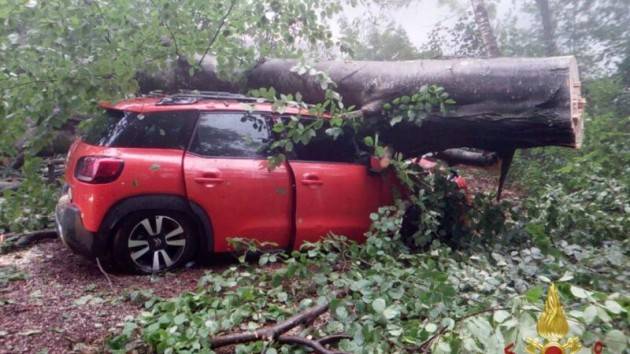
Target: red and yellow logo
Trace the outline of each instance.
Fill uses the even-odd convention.
[[[534,338],[525,338],[527,345],[526,349],[529,354],[570,354],[577,353],[582,347],[578,337],[572,337],[564,341],[564,337],[568,334],[569,330],[568,322],[561,303],[556,286],[552,283],[548,290],[543,312],[540,316],[537,323],[537,334],[545,340],[541,342]]]

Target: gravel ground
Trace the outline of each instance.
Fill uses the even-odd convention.
[[[188,269],[159,276],[110,275],[113,285],[113,291],[109,286],[107,280],[95,264],[73,254],[57,239],[40,242],[27,249],[0,256],[0,267],[14,266],[18,272],[25,274],[26,279],[10,281],[4,288],[0,287],[0,354],[17,353],[87,353],[102,352],[103,344],[113,331],[120,329],[126,316],[135,316],[140,310],[139,305],[126,300],[129,292],[135,290],[151,290],[158,296],[169,297],[195,288],[199,278],[210,269],[223,269],[224,265],[213,265]]]

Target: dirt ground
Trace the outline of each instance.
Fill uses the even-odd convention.
[[[159,276],[110,275],[113,291],[109,286],[108,281],[95,264],[75,255],[57,239],[42,241],[27,249],[0,256],[0,267],[15,265],[17,272],[24,274],[27,279],[10,281],[5,287],[0,287],[0,354],[17,353],[90,353],[102,351],[103,345],[112,332],[120,329],[126,316],[135,316],[141,309],[141,305],[129,300],[128,294],[135,290],[151,290],[158,296],[169,297],[195,288],[199,278],[207,271],[224,269],[224,265],[206,265]]]

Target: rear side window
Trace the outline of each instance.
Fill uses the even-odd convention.
[[[258,114],[240,113],[202,113],[198,124],[190,151],[197,154],[207,156],[240,157],[264,157],[263,151],[269,141],[269,130],[265,117]]]
[[[181,111],[179,112],[163,112],[142,114],[127,112],[114,112],[95,118],[88,125],[87,133],[83,136],[83,140],[89,144],[108,147],[185,149],[190,139],[194,125],[197,113],[193,111]]]
[[[356,163],[360,162],[359,152],[354,143],[353,138],[354,134],[351,128],[344,129],[344,133],[339,136],[335,139],[324,132],[328,127],[326,123],[323,128],[311,140],[307,145],[297,144],[294,147],[294,155],[291,159],[306,161],[329,162],[335,162]],[[312,120],[308,119],[304,119],[304,125],[309,124]]]

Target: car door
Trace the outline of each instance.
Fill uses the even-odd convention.
[[[214,247],[214,251],[221,253],[230,249],[226,238],[239,237],[274,243],[280,248],[288,247],[292,229],[292,193],[289,176],[286,167],[280,166],[270,171],[267,167],[266,157],[259,152],[269,138],[269,129],[264,117],[258,114],[227,112],[203,112],[200,116],[190,147],[184,158],[185,183],[189,199],[198,204],[206,211],[212,223]]]
[[[367,162],[357,161],[357,153],[350,136],[346,134],[335,140],[323,134],[319,134],[307,146],[296,145],[294,158],[290,158],[289,163],[296,179],[296,233],[295,248],[299,247],[305,241],[314,242],[331,232],[358,241],[364,240],[364,234],[369,228],[371,222],[368,216],[380,206],[392,203],[391,178],[386,174],[375,174],[368,172]]]

